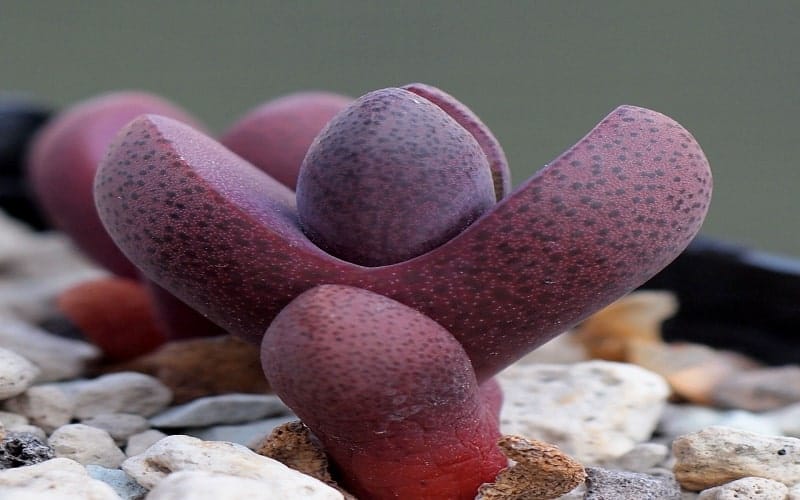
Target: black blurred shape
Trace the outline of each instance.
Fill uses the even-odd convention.
[[[39,231],[50,227],[33,201],[24,179],[24,157],[30,140],[38,129],[45,123],[52,113],[50,109],[27,98],[0,93],[0,208],[11,216],[26,222]]]
[[[773,365],[800,363],[800,264],[800,260],[770,254],[703,237],[695,240],[674,262],[641,287],[649,289],[668,289],[677,294],[680,305],[678,314],[663,324],[664,339],[670,341],[685,340],[737,351]]]

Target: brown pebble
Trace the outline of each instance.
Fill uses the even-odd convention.
[[[260,365],[260,346],[226,335],[218,337],[209,337],[169,342],[154,352],[131,361],[103,368],[102,372],[129,371],[136,371],[154,376],[172,390],[174,395],[173,402],[179,404],[202,397],[236,392],[261,394],[272,392]]]
[[[339,490],[344,496],[346,500],[357,500],[356,498],[342,489],[333,479],[330,472],[328,459],[321,446],[308,427],[300,421],[292,421],[276,427],[255,449],[256,453],[278,461],[291,468],[315,478]]]
[[[738,353],[716,350],[700,344],[684,343],[665,344],[661,343],[632,345],[629,350],[629,361],[665,377],[677,399],[688,401],[695,404],[712,405],[715,387],[733,374],[760,366],[757,362]]]
[[[628,361],[630,346],[642,343],[661,343],[661,325],[664,320],[674,315],[678,307],[677,299],[671,292],[661,291],[639,291],[630,294],[618,300],[586,319],[577,329],[577,337],[592,358],[623,362]]]
[[[571,491],[585,480],[586,474],[582,465],[553,445],[537,440],[510,435],[499,439],[498,445],[506,456],[516,463],[500,472],[494,483],[484,484],[479,490],[476,500],[543,500],[556,498]]]

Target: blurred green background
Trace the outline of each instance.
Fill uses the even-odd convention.
[[[800,106],[800,1],[572,1],[548,2],[402,1],[389,2],[101,1],[0,1],[0,90],[25,90],[59,107],[109,89],[138,88],[159,93],[190,109],[219,131],[253,105],[282,93],[309,88],[328,89],[356,96],[373,89],[420,81],[440,86],[473,108],[493,130],[507,150],[516,185],[577,140],[612,109],[623,102],[652,108],[676,118],[696,136],[710,159],[715,178],[714,200],[703,233],[782,253],[800,255],[800,174],[800,130],[796,122]]]

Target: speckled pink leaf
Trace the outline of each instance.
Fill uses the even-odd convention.
[[[381,499],[404,498],[439,498],[472,499],[482,482],[491,482],[507,461],[496,445],[499,435],[497,418],[480,392],[469,359],[460,344],[442,327],[420,313],[386,297],[352,287],[325,284],[305,292],[289,304],[270,325],[262,342],[262,365],[273,389],[316,435],[342,474],[343,486],[360,498]]]

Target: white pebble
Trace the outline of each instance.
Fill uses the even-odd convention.
[[[185,470],[192,470],[223,474],[252,479],[258,479],[271,484],[286,484],[300,492],[310,488],[330,493],[328,498],[342,498],[339,492],[319,481],[288,467],[277,461],[257,454],[243,446],[232,443],[215,441],[203,441],[189,436],[173,435],[160,440],[143,453],[127,459],[121,468],[145,488],[152,489],[170,473]],[[292,494],[283,498],[293,498]]]
[[[713,426],[698,432],[679,437],[673,442],[672,451],[676,458],[674,470],[677,479],[684,488],[697,491],[720,485],[744,477],[755,476],[774,480],[787,485],[794,485],[800,481],[800,439],[790,437],[763,435],[731,428]]]
[[[83,374],[88,363],[100,357],[100,349],[86,342],[59,337],[29,323],[18,319],[3,317],[0,321],[0,345],[17,353],[36,365],[41,371],[36,382],[46,382],[73,378]]]
[[[25,416],[29,419],[31,423],[42,428],[47,432],[51,432],[55,429],[70,422],[75,410],[75,401],[55,384],[44,384],[31,387],[22,394],[5,402],[6,409]]]
[[[154,429],[151,429],[146,431],[133,435],[128,438],[127,444],[125,452],[128,457],[134,456],[144,452],[146,450],[152,445],[167,436],[165,433]]]
[[[31,385],[40,373],[40,369],[25,358],[10,350],[0,347],[0,400],[4,400],[22,393]]]
[[[226,394],[222,395],[199,398],[185,404],[172,407],[150,418],[152,426],[162,428],[196,427],[225,424],[233,424],[252,421],[275,415],[286,414],[291,412],[277,396],[264,394]]]
[[[782,483],[768,479],[757,477],[746,477],[715,487],[702,491],[697,498],[697,500],[734,500],[747,499],[770,500],[784,500],[789,492],[788,487]]]
[[[65,458],[55,458],[50,460],[27,466],[9,469],[0,470],[0,498],[11,500],[118,500],[120,498],[108,484],[91,478],[84,467],[75,461]]]
[[[69,458],[85,465],[90,464],[95,464],[110,468],[117,468],[126,458],[124,453],[118,448],[108,432],[98,428],[80,424],[69,424],[56,429],[51,435],[48,441],[53,448],[57,457]]]
[[[269,480],[245,478],[202,471],[179,471],[171,474],[162,480],[148,495],[147,500],[237,500],[243,499],[254,500],[315,499],[343,499],[342,494],[323,484],[315,485],[295,482],[294,477],[283,480],[276,477]]]
[[[584,464],[594,464],[610,461],[628,452],[638,443],[650,439],[670,391],[666,381],[659,375],[633,365],[600,361],[591,361],[569,365],[515,364],[499,374],[498,379],[504,391],[504,402],[501,414],[501,429],[504,434],[515,434],[542,440],[554,444]]]
[[[149,427],[148,420],[139,415],[126,413],[104,413],[85,419],[81,423],[107,431],[118,445],[124,445],[130,436],[136,434],[146,431]]]
[[[148,417],[162,410],[167,407],[172,398],[171,390],[154,377],[136,372],[120,372],[102,376],[91,380],[80,380],[60,384],[65,392],[71,394],[74,398],[76,407],[74,416],[80,419],[84,419],[104,413],[130,413]]]

